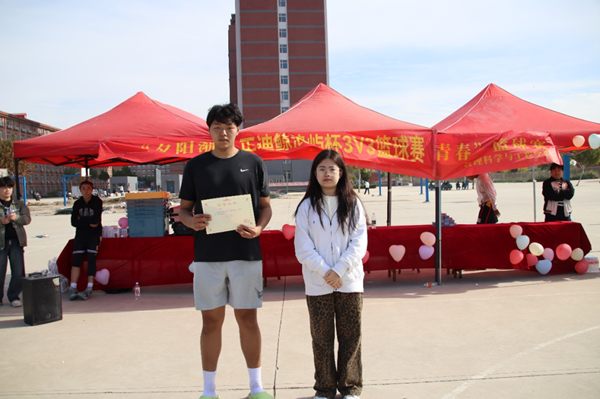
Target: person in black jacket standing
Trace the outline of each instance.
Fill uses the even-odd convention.
[[[103,204],[102,200],[96,196],[92,195],[93,189],[93,183],[87,180],[80,182],[80,187],[81,197],[74,203],[71,218],[71,225],[76,228],[75,238],[73,244],[73,266],[71,270],[71,286],[69,292],[69,300],[76,300],[78,297],[86,301],[92,293],[94,280],[96,272],[96,258],[100,244],[102,232],[101,219]],[[88,283],[86,289],[79,293],[77,289],[77,284],[80,274],[80,269],[84,255],[87,251],[88,270],[87,273]]]
[[[543,184],[544,207],[545,221],[571,221],[572,208],[570,202],[574,195],[574,188],[570,181],[563,179],[563,166],[552,162],[550,169],[551,177],[545,180]]]

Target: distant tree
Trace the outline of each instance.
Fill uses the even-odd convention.
[[[65,175],[74,175],[80,173],[80,169],[79,169],[72,167],[65,167],[63,173]]]
[[[590,149],[579,152],[571,158],[577,162],[578,165],[582,167],[582,171],[577,185],[578,186],[585,171],[585,166],[594,166],[600,163],[600,149]]]
[[[14,176],[15,170],[14,157],[13,146],[14,136],[13,139],[0,140],[0,168],[8,169]],[[20,161],[19,164],[19,176],[29,176],[34,170],[34,164],[28,162]]]
[[[99,174],[98,169],[94,168],[92,168],[89,170],[89,174],[91,178],[96,179],[97,179]]]
[[[110,177],[106,170],[105,172],[104,169],[102,172],[101,170],[97,177],[99,181],[100,180],[103,181],[107,181],[111,178]]]
[[[136,174],[132,171],[130,167],[126,166],[123,167],[119,169],[114,169],[113,167],[113,176],[136,176]]]

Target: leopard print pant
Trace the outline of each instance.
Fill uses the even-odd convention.
[[[348,293],[334,292],[330,294],[319,296],[307,296],[307,303],[309,312],[315,370],[315,383],[314,388],[317,396],[333,399],[336,394],[336,388],[343,395],[360,395],[362,391],[361,328],[361,318],[363,302],[363,293]],[[336,331],[338,340],[337,371],[334,350],[334,342]]]

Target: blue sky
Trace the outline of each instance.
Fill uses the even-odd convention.
[[[467,102],[491,82],[523,99],[575,117],[600,123],[600,0],[545,1],[429,0],[412,1],[394,0],[327,0],[330,86],[359,104],[400,120],[430,127]],[[227,31],[231,14],[235,11],[234,0],[150,0],[30,1],[0,0],[0,35],[2,54],[0,61],[0,110],[11,113],[26,112],[30,119],[61,128],[67,128],[107,111],[141,90],[152,98],[205,118],[209,106],[229,101]]]

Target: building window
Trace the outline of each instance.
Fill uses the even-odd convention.
[[[286,38],[287,36],[287,29],[279,29],[279,37],[282,38]]]
[[[288,61],[286,60],[280,60],[280,68],[283,69],[287,69],[288,67]]]
[[[280,53],[287,54],[288,50],[288,48],[287,44],[280,44]]]
[[[289,84],[289,82],[288,75],[282,75],[280,80],[282,85],[283,84],[285,85]]]
[[[285,164],[291,164],[291,160],[289,159],[284,159],[282,163]]]
[[[279,13],[279,22],[287,22],[286,14],[284,13]]]
[[[279,0],[279,7],[285,7],[286,5],[286,1],[284,0]]]
[[[282,113],[286,112],[289,108],[290,107],[282,107],[281,109],[281,113]]]
[[[282,101],[286,101],[289,100],[289,92],[287,91],[282,91],[281,94],[281,99]]]

